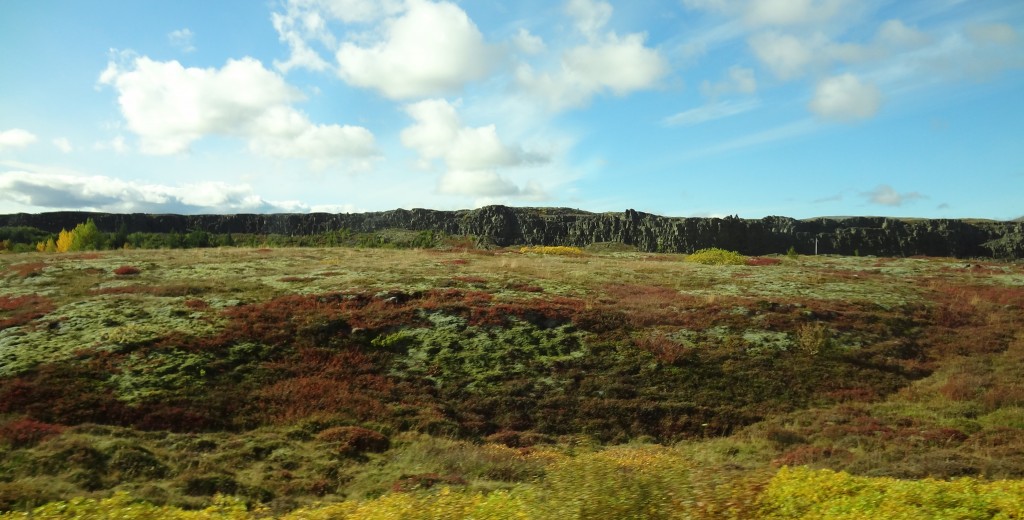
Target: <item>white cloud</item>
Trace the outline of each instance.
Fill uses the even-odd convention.
[[[401,132],[401,140],[404,146],[417,151],[424,161],[442,159],[449,170],[473,171],[546,162],[548,157],[524,151],[521,147],[505,145],[498,136],[495,125],[468,127],[463,124],[454,106],[444,99],[431,99],[408,105],[405,110],[416,122]]]
[[[274,60],[274,66],[284,74],[295,68],[302,68],[315,71],[322,71],[330,68],[328,62],[322,58],[318,52],[309,46],[308,40],[315,34],[319,34],[323,29],[322,25],[316,22],[323,20],[315,13],[308,13],[302,16],[273,13],[271,17],[272,23],[279,35],[280,40],[288,45],[290,52],[289,58],[285,61]]]
[[[918,192],[898,193],[890,185],[880,185],[873,190],[861,194],[871,203],[888,206],[901,206],[910,201],[924,198],[924,196]]]
[[[526,28],[520,28],[513,40],[514,45],[522,52],[528,54],[538,54],[544,51],[546,47],[541,37],[531,34]]]
[[[481,197],[513,197],[536,196],[544,192],[539,187],[529,184],[523,189],[493,170],[501,168],[541,164],[551,160],[546,156],[525,151],[519,146],[512,146],[500,141],[495,124],[472,128],[463,124],[455,106],[443,99],[430,99],[408,105],[405,110],[416,122],[400,132],[403,145],[418,152],[424,165],[429,166],[432,160],[443,160],[446,172],[441,176],[437,191],[442,194]]]
[[[0,131],[0,151],[9,148],[23,148],[28,146],[37,141],[37,136],[24,129],[15,128],[4,131]]]
[[[0,199],[41,210],[77,210],[127,213],[131,212],[192,214],[203,213],[273,213],[309,212],[311,207],[293,201],[265,201],[248,184],[231,184],[224,182],[199,182],[175,186],[123,180],[99,175],[85,175],[73,173],[56,173],[41,171],[8,171],[0,173]]]
[[[848,0],[750,0],[745,7],[744,19],[751,25],[775,25],[779,26],[813,24],[818,24],[829,20],[837,16],[849,2]]]
[[[880,43],[891,47],[902,48],[915,48],[929,43],[931,39],[924,33],[914,28],[908,27],[901,21],[897,19],[891,19],[882,23],[877,33],[876,40]]]
[[[183,52],[187,53],[194,52],[196,48],[193,43],[194,35],[191,30],[187,28],[182,28],[184,29],[174,30],[168,34],[168,39],[173,46],[178,48]]]
[[[602,32],[613,14],[613,8],[607,2],[591,0],[569,0],[564,11],[573,19],[576,30],[587,42],[562,51],[556,71],[543,66],[540,71],[529,63],[520,63],[515,74],[518,83],[528,94],[541,101],[551,110],[556,111],[586,106],[595,95],[606,91],[619,96],[654,87],[670,68],[658,50],[644,46],[646,35],[642,33],[632,33],[621,37],[613,31]]]
[[[33,171],[7,171],[0,174],[0,199],[44,210],[80,210],[122,212],[181,213],[186,214],[255,212],[260,213],[309,211],[307,206],[291,201],[268,201],[253,192],[251,186],[218,182],[208,182],[172,186],[125,181],[104,176],[91,176]]]
[[[566,14],[575,19],[576,29],[589,38],[597,38],[600,32],[605,26],[611,18],[613,11],[612,6],[607,2],[591,0],[569,0],[565,8]]]
[[[498,51],[486,44],[480,31],[464,11],[454,4],[447,2],[434,3],[421,0],[409,0],[407,11],[397,18],[386,20],[383,25],[383,36],[373,43],[366,45],[350,41],[343,42],[336,54],[339,76],[348,83],[360,87],[375,89],[390,98],[403,99],[437,95],[459,90],[467,82],[481,79],[486,76],[499,56]]]
[[[780,79],[791,79],[801,75],[814,59],[814,47],[807,42],[801,40],[793,35],[776,32],[763,32],[753,36],[747,41],[756,57]]]
[[[799,37],[792,34],[775,31],[768,31],[752,35],[747,42],[757,58],[779,79],[790,80],[797,78],[812,70],[823,71],[837,63],[847,64],[862,63],[881,56],[879,49],[871,46],[852,43],[837,43],[821,32],[817,32]]]
[[[158,155],[176,154],[187,151],[192,143],[206,135],[216,134],[246,138],[252,151],[274,157],[308,159],[317,163],[345,159],[359,161],[375,155],[374,136],[363,127],[313,124],[306,115],[292,107],[291,103],[301,100],[303,96],[275,73],[266,69],[255,59],[230,60],[220,69],[186,68],[176,61],[160,62],[139,56],[126,67],[111,62],[98,81],[116,88],[121,111],[129,128],[141,138],[141,152]]]
[[[755,74],[753,69],[745,68],[737,66],[731,66],[727,73],[727,78],[722,81],[715,83],[708,81],[701,82],[701,90],[704,95],[713,98],[723,95],[736,93],[743,94],[754,94],[757,90],[757,83]]]
[[[441,177],[438,190],[442,194],[484,197],[506,197],[519,195],[522,190],[516,185],[492,171],[476,171],[452,170],[447,172]]]
[[[681,112],[665,118],[664,123],[669,126],[691,126],[715,120],[734,116],[752,110],[761,104],[755,100],[747,100],[745,101],[722,101]]]
[[[847,73],[837,76],[829,77],[822,80],[817,84],[813,98],[809,104],[810,110],[822,118],[843,121],[869,118],[875,115],[880,107],[882,98],[879,89],[872,84],[863,82],[853,74]]]
[[[385,17],[400,13],[404,8],[404,3],[400,0],[288,0],[282,4],[282,11],[271,13],[271,20],[280,40],[289,46],[289,57],[286,61],[274,60],[274,66],[285,74],[296,67],[317,71],[329,70],[331,66],[314,46],[326,49],[330,54],[337,50],[337,40],[329,28],[329,22],[336,21],[346,24],[362,24],[375,22]]]
[[[655,86],[668,70],[668,64],[658,51],[644,46],[644,34],[630,34],[622,38],[610,32],[602,41],[575,47],[563,53],[560,70],[553,73],[545,72],[539,73],[527,64],[521,65],[517,71],[517,80],[528,91],[544,100],[553,111],[586,106],[592,97],[605,90],[620,96]]]
[[[1006,45],[1016,42],[1017,38],[1017,34],[1013,27],[1004,23],[974,23],[968,25],[965,31],[971,42]]]
[[[53,145],[59,150],[63,153],[71,153],[74,149],[72,145],[68,139],[64,137],[60,137],[52,140]]]
[[[851,0],[683,0],[683,5],[690,9],[709,11],[740,18],[749,26],[793,26],[821,24],[837,17],[851,7],[856,7],[856,3]]]
[[[403,10],[405,2],[401,0],[288,0],[288,9],[300,11],[305,19],[312,13],[322,14],[328,18],[341,21],[345,23],[368,23],[376,21],[382,18],[396,14]],[[316,27],[307,21],[306,25]]]

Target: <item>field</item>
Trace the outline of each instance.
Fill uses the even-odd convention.
[[[227,247],[212,249],[0,254],[0,511],[57,518],[122,511],[122,517],[457,518],[1024,518],[1024,293],[1024,264],[957,259],[784,256],[705,264],[683,255],[637,253],[623,248],[425,249]]]

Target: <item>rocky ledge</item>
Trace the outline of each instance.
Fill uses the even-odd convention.
[[[126,228],[127,232],[182,233],[201,229],[211,233],[307,235],[345,229],[355,232],[373,232],[387,229],[432,230],[454,235],[471,235],[498,246],[525,245],[552,245],[585,246],[595,243],[618,242],[651,252],[689,252],[708,247],[720,247],[751,255],[784,253],[791,247],[801,254],[825,254],[895,256],[990,257],[1008,259],[1024,259],[1024,222],[946,219],[900,219],[881,217],[827,217],[802,220],[775,216],[759,219],[666,217],[630,210],[620,213],[593,213],[563,208],[517,208],[502,206],[489,206],[474,210],[444,211],[418,209],[349,214],[242,214],[216,215],[132,214],[69,212],[0,215],[0,226],[29,226],[56,233],[92,218],[101,231],[111,232]]]

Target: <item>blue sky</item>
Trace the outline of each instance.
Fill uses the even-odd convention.
[[[673,216],[798,217],[862,215],[1012,219],[1024,214],[1024,4],[1017,0],[729,0],[539,1],[326,0],[112,1],[38,0],[4,2],[0,17],[0,213],[75,210],[160,213],[341,212],[413,208],[458,209],[493,204],[572,207],[592,211],[638,210]]]

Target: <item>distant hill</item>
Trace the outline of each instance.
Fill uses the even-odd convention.
[[[355,232],[371,233],[389,229],[430,230],[451,235],[469,235],[496,246],[529,245],[586,246],[593,243],[620,242],[644,251],[687,252],[709,247],[720,247],[752,255],[783,253],[792,248],[803,254],[837,254],[848,255],[1024,258],[1024,229],[1019,218],[1014,222],[950,219],[904,219],[884,217],[826,217],[798,220],[774,215],[760,219],[667,217],[630,210],[620,213],[595,213],[565,208],[517,208],[502,206],[489,206],[474,210],[443,211],[419,209],[347,214],[312,213],[308,214],[165,215],[70,212],[0,215],[0,226],[30,226],[52,233],[71,228],[91,217],[102,231],[181,233],[198,230],[214,233],[312,235],[345,229]]]

